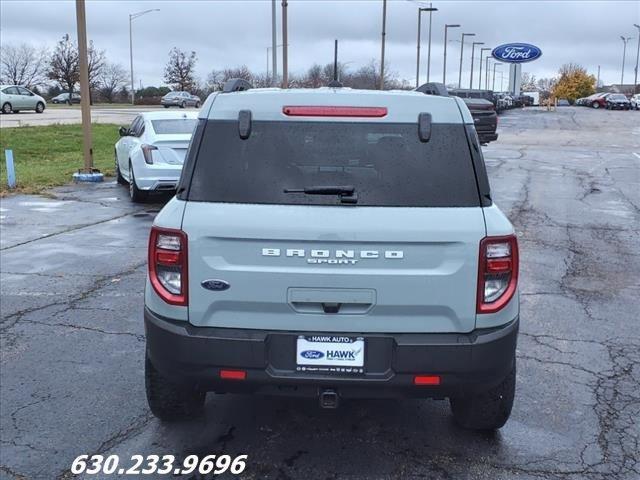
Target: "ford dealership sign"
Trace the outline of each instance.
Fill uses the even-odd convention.
[[[504,44],[497,47],[492,50],[492,56],[499,61],[509,63],[523,63],[535,60],[541,56],[542,54],[541,50],[537,47],[533,45],[524,43],[511,43],[509,44]]]

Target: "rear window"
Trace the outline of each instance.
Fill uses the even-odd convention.
[[[152,120],[151,122],[154,132],[159,135],[166,134],[192,134],[197,124],[197,119],[166,119],[164,120]]]
[[[325,186],[354,186],[359,206],[457,207],[479,206],[479,197],[470,153],[463,124],[433,124],[431,139],[426,143],[419,141],[417,124],[374,123],[253,121],[250,138],[243,140],[239,137],[237,121],[209,121],[205,127],[197,155],[193,156],[195,164],[186,168],[191,173],[191,184],[188,190],[188,199],[194,201],[267,204],[320,205],[342,205],[337,195],[313,195],[301,193],[284,193],[285,189]]]

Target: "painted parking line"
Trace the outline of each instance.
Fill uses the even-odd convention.
[[[633,154],[634,155],[638,158],[640,159],[640,154],[635,152],[632,152]]]

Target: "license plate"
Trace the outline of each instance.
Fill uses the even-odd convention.
[[[297,371],[320,371],[344,373],[363,373],[365,346],[364,338],[360,337],[321,335],[314,335],[310,336],[301,336],[297,337],[296,356]]]

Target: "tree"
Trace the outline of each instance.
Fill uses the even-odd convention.
[[[571,104],[578,98],[589,96],[595,92],[595,85],[596,79],[593,75],[589,75],[584,68],[577,64],[570,63],[562,66],[559,70],[559,77],[552,89],[552,95],[556,98],[567,98]]]
[[[90,41],[87,49],[88,65],[89,88],[90,92],[90,98],[91,104],[93,99],[93,92],[99,88],[100,84],[100,78],[104,69],[106,64],[105,51],[103,50],[97,50],[94,46],[93,41]]]
[[[120,91],[126,87],[127,77],[127,72],[122,65],[114,63],[105,63],[105,64],[99,76],[99,90],[104,99],[112,104],[119,90]]]
[[[521,87],[522,91],[537,91],[538,88],[535,75],[533,75],[527,72],[523,72],[521,80]]]
[[[58,43],[55,48],[49,64],[48,78],[57,82],[63,91],[72,93],[79,80],[79,58],[77,46],[70,39],[67,33]]]
[[[25,43],[18,45],[9,44],[1,46],[0,52],[0,84],[20,85],[32,89],[44,83],[46,79],[47,61],[47,52],[45,48],[39,49]]]
[[[169,53],[169,60],[165,68],[164,80],[167,84],[172,86],[175,90],[184,91],[190,91],[195,87],[196,83],[194,71],[197,58],[195,51],[188,53],[182,51],[175,46]]]

